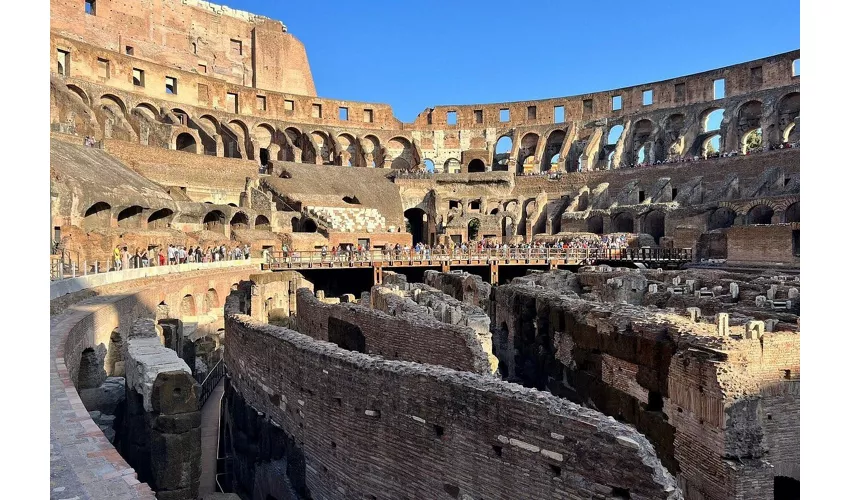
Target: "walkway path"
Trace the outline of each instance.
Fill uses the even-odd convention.
[[[202,409],[201,436],[201,474],[199,492],[199,497],[215,492],[215,477],[217,469],[217,461],[220,409],[220,405],[224,390],[224,383],[222,379],[217,385]]]

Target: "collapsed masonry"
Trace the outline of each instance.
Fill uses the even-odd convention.
[[[712,499],[736,498],[773,499],[775,478],[799,478],[799,323],[799,283],[792,277],[745,277],[728,273],[697,271],[676,272],[615,270],[602,266],[575,273],[564,272],[534,273],[494,289],[494,350],[508,379],[581,403],[634,426],[652,442],[663,464],[675,475],[687,498]]]

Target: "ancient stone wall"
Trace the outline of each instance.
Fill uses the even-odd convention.
[[[76,40],[83,40],[112,53],[110,70],[117,78],[125,61],[137,66],[161,65],[198,75],[207,74],[230,84],[243,85],[304,95],[315,95],[315,88],[303,44],[288,32],[281,22],[204,1],[144,0],[131,5],[115,0],[96,0],[94,12],[87,14],[82,1],[54,0],[51,4],[51,31]],[[91,62],[91,77],[101,77],[96,64]],[[165,95],[164,84],[160,92]]]
[[[427,285],[432,287],[458,300],[481,308],[486,307],[489,303],[491,291],[491,285],[484,282],[480,276],[464,272],[451,272],[445,273],[432,270],[426,270],[424,274],[423,282]]]
[[[798,466],[797,429],[799,369],[799,334],[795,332],[763,333],[750,337],[750,324],[720,331],[715,324],[657,312],[627,304],[617,304],[623,297],[611,295],[612,304],[579,299],[569,288],[550,288],[547,280],[530,277],[496,289],[494,349],[509,379],[587,404],[637,427],[653,444],[661,460],[678,478],[687,498],[773,498],[771,459],[776,456],[778,468],[791,475]],[[590,277],[581,277],[585,286],[582,292],[599,300],[599,287],[610,287],[609,281],[623,278],[607,278],[605,273],[598,273],[596,287]],[[788,410],[784,416],[767,418],[764,408]],[[706,285],[713,295],[712,283],[694,281],[693,286]]]
[[[793,224],[745,226],[737,226],[729,228],[726,233],[727,241],[727,263],[742,265],[784,265],[799,266],[800,261],[799,238],[799,224]]]
[[[266,470],[278,464],[277,491],[289,488],[311,497],[344,498],[370,496],[378,498],[454,496],[530,498],[626,498],[680,498],[672,479],[658,463],[645,439],[631,428],[549,395],[488,378],[438,367],[378,359],[371,356],[344,350],[285,329],[261,324],[230,307],[232,297],[228,300],[225,360],[231,375],[226,397],[232,401],[241,398],[253,413],[228,402],[230,436],[235,445],[244,432],[271,437],[270,453],[236,452],[235,462]],[[252,474],[238,466],[243,491],[271,493],[269,484],[254,480],[269,480],[268,472]],[[259,413],[263,432],[244,430],[245,423],[257,420],[235,417]]]
[[[299,289],[297,293],[298,331],[319,340],[329,341],[356,351],[382,356],[386,358],[438,365],[468,372],[490,374],[488,358],[474,331],[469,328],[441,322],[426,314],[401,313],[395,317],[369,307],[350,303],[334,304],[321,303],[308,289]]]
[[[296,291],[302,287],[312,292],[314,288],[313,284],[304,278],[303,274],[293,271],[279,271],[251,275],[248,280],[250,283],[245,285],[244,289],[250,292],[250,316],[262,322],[286,322],[290,316],[297,315]]]

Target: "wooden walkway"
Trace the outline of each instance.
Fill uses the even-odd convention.
[[[215,480],[216,476],[220,413],[220,406],[224,391],[224,383],[222,379],[212,391],[201,412],[201,477],[199,489],[199,497],[216,492]]]

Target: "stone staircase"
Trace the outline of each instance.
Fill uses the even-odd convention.
[[[330,230],[337,232],[382,232],[387,230],[387,223],[385,217],[377,210],[373,208],[322,207],[307,207],[308,214],[312,215],[321,220],[328,225]]]

